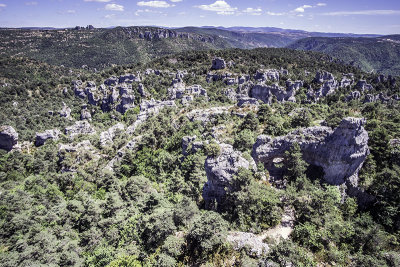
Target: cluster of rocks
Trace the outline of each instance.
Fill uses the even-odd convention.
[[[151,115],[155,115],[159,113],[163,108],[176,108],[176,103],[172,100],[162,101],[151,99],[152,100],[147,100],[143,101],[140,105],[140,111],[134,124],[132,125],[127,128],[127,132],[128,134],[132,134],[138,126],[145,122]]]
[[[339,88],[339,84],[336,80],[332,73],[326,72],[327,71],[323,71],[321,72],[317,72],[315,77],[314,80],[316,83],[321,84],[320,88],[316,90],[313,90],[310,86],[307,93],[307,96],[308,100],[313,101],[318,101],[320,98],[325,97],[334,93]]]
[[[302,82],[291,84],[286,88],[281,87],[277,84],[270,85],[264,84],[257,84],[252,87],[250,91],[250,97],[255,98],[261,100],[265,103],[270,104],[272,103],[274,99],[279,102],[283,102],[287,101],[292,102],[296,102],[295,94],[298,89],[297,84],[302,86]]]
[[[358,173],[369,153],[368,142],[368,134],[364,127],[365,119],[348,117],[342,120],[338,127],[334,129],[322,126],[318,126],[296,130],[285,136],[273,138],[263,135],[259,136],[253,147],[252,156],[256,162],[262,162],[271,175],[282,176],[284,170],[280,166],[276,166],[277,159],[284,159],[285,152],[291,149],[294,143],[299,144],[304,160],[311,165],[322,168],[324,175],[324,180],[328,183],[334,185],[341,185],[347,187],[347,192],[358,197],[362,193],[358,188]]]
[[[280,73],[278,70],[274,69],[271,69],[267,70],[258,70],[255,75],[254,78],[256,81],[262,82],[269,81],[276,82],[280,80]]]
[[[203,97],[207,98],[207,92],[202,86],[198,85],[193,85],[189,87],[185,87],[184,83],[182,82],[183,83],[178,83],[174,84],[173,82],[173,87],[172,87],[168,89],[169,99],[172,100],[176,99],[180,99],[183,105],[187,105],[194,100],[194,98],[202,96]]]
[[[217,115],[228,113],[231,107],[233,106],[225,106],[221,107],[216,107],[204,109],[199,109],[193,110],[186,115],[189,120],[192,121],[200,121],[204,123],[206,123],[210,121],[212,117],[216,116]]]
[[[348,117],[342,120],[338,127],[334,129],[323,126],[318,126],[298,129],[285,136],[273,138],[263,135],[259,136],[253,147],[252,154],[253,162],[243,158],[240,152],[234,151],[232,146],[220,143],[221,153],[218,157],[207,157],[205,164],[205,168],[208,180],[203,189],[203,196],[207,208],[212,209],[215,203],[223,203],[227,190],[231,190],[231,181],[233,176],[237,174],[239,168],[255,169],[255,163],[263,163],[272,180],[282,179],[284,171],[285,152],[290,150],[295,143],[299,144],[304,160],[311,165],[322,169],[324,174],[323,180],[332,185],[340,186],[349,195],[357,197],[361,203],[371,202],[372,198],[363,192],[358,186],[358,173],[369,153],[368,142],[368,134],[364,127],[365,119]],[[185,152],[189,143],[193,142],[193,138],[188,138],[185,142]]]
[[[131,82],[136,80],[134,75],[130,74],[131,75],[124,75],[119,77],[121,78],[112,77],[108,79],[101,85],[98,88],[95,83],[90,81],[86,83],[86,87],[83,87],[83,83],[79,80],[73,83],[75,95],[83,99],[87,99],[89,104],[94,105],[99,105],[104,112],[114,109],[123,114],[129,109],[135,106],[134,102],[135,98]]]
[[[395,86],[396,80],[397,79],[390,75],[389,74],[386,78],[386,76],[381,74],[382,75],[377,76],[373,81],[375,83],[384,83],[389,82],[390,86]]]

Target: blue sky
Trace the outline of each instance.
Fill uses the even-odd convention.
[[[0,27],[48,26],[57,27],[70,27],[78,25],[84,26],[90,24],[96,27],[150,25],[175,27],[186,26],[227,26],[276,27],[312,31],[391,34],[400,33],[400,0],[298,0],[294,1],[284,0],[178,0],[153,1],[145,0],[140,1],[130,0],[0,0]]]

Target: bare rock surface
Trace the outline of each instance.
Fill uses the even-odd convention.
[[[73,125],[66,128],[65,130],[65,134],[69,137],[71,138],[77,135],[82,134],[93,134],[96,132],[89,122],[85,120],[86,121],[76,121]]]
[[[206,208],[213,208],[214,203],[223,203],[226,193],[225,188],[230,188],[231,186],[230,181],[232,180],[233,176],[237,174],[240,168],[251,169],[256,169],[254,161],[249,161],[243,157],[241,152],[235,151],[231,145],[225,144],[220,144],[221,152],[220,156],[214,157],[210,156],[206,158],[205,165],[205,169],[208,180],[203,189],[203,197],[205,201]]]
[[[368,143],[368,134],[364,127],[365,119],[348,117],[342,120],[338,127],[334,130],[328,127],[319,126],[300,129],[294,131],[285,136],[273,138],[263,135],[259,136],[253,147],[252,154],[255,161],[264,163],[265,167],[272,173],[278,173],[274,164],[274,160],[284,157],[284,153],[290,149],[294,143],[299,143],[303,155],[303,159],[308,163],[312,165],[322,167],[324,174],[324,180],[328,183],[334,185],[346,185],[350,191],[358,186],[358,173],[362,166],[369,152]]]
[[[44,145],[46,141],[51,139],[54,140],[58,140],[59,136],[62,133],[57,129],[53,129],[51,130],[47,130],[44,132],[40,133],[36,133],[35,144],[35,146],[39,146]]]
[[[0,149],[3,149],[7,151],[11,151],[16,144],[17,146],[18,140],[18,134],[13,127],[9,126],[0,126]]]

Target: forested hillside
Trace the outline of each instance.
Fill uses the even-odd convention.
[[[180,52],[138,63],[123,47],[149,41],[140,37],[132,39],[124,28],[105,32],[98,30],[89,31],[85,42],[71,42],[80,46],[85,43],[95,49],[92,57],[63,54],[70,63],[59,67],[60,59],[50,57],[57,51],[70,51],[66,42],[57,50],[55,43],[32,37],[29,42],[15,41],[20,47],[0,58],[0,188],[0,266],[374,266],[400,266],[400,140],[399,77],[369,74],[322,53],[286,49],[262,48],[251,50],[234,49]],[[181,50],[176,43],[200,45],[204,49],[218,43],[218,39],[197,40],[206,36],[197,32],[195,39],[159,39],[142,47],[158,54]],[[122,33],[127,35],[118,51],[133,58],[126,61],[101,57],[103,46],[92,40],[119,40]],[[106,68],[97,72],[70,67],[84,64],[93,67],[100,63]],[[68,36],[73,40],[84,33],[68,30]],[[48,33],[50,40],[60,38],[67,33]],[[47,55],[35,52],[39,46],[50,51]],[[163,46],[174,45],[166,50],[159,50],[158,44]],[[79,52],[89,53],[90,49],[84,45]],[[21,48],[24,54],[9,56]],[[110,63],[129,63],[110,67]],[[3,43],[13,42],[10,35]]]
[[[367,72],[371,72],[396,75],[400,75],[400,50],[399,35],[392,35],[390,36],[386,36],[374,38],[330,38],[316,37],[301,39],[289,45],[289,48],[301,50],[316,51],[325,53],[343,61],[343,62],[357,66]]]

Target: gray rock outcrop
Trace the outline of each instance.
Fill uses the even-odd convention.
[[[249,106],[257,106],[259,105],[258,101],[259,100],[255,98],[251,98],[246,96],[242,96],[238,98],[238,102],[237,105],[238,107]]]
[[[77,135],[84,134],[84,135],[93,134],[96,132],[89,122],[85,120],[86,121],[76,121],[73,125],[66,128],[65,130],[65,134],[69,137],[71,138]]]
[[[322,167],[324,174],[324,180],[328,183],[334,185],[341,185],[345,184],[351,191],[358,186],[358,173],[362,166],[364,161],[369,153],[368,142],[368,134],[364,127],[365,119],[348,117],[342,120],[339,126],[333,130],[331,128],[319,126],[296,130],[285,136],[273,138],[263,135],[259,136],[253,147],[252,154],[255,161],[264,163],[265,167],[273,174],[282,174],[274,164],[274,160],[278,158],[284,158],[284,153],[289,150],[294,143],[299,143],[305,161],[312,165]]]
[[[225,69],[226,67],[226,63],[224,59],[217,57],[212,60],[212,66],[211,68],[215,70]]]
[[[11,151],[18,142],[18,134],[13,127],[9,126],[0,126],[0,149],[3,149],[7,151]]]
[[[294,102],[296,101],[295,96],[296,90],[294,90],[294,88],[287,90],[284,88],[276,84],[272,85],[261,84],[257,84],[252,87],[250,91],[250,97],[255,98],[261,100],[265,103],[270,105],[273,101],[274,97],[275,97],[277,101],[282,102],[288,101],[290,102]]]
[[[314,80],[315,82],[319,83],[323,83],[327,81],[331,81],[335,79],[332,73],[331,73],[324,71],[320,71],[322,72],[317,72],[315,77]]]
[[[226,193],[225,189],[232,190],[231,180],[235,174],[236,176],[240,168],[251,169],[255,169],[255,165],[253,161],[250,162],[244,158],[242,156],[241,152],[235,151],[231,145],[225,144],[220,144],[221,154],[216,157],[207,157],[205,164],[205,169],[208,180],[204,186],[202,195],[207,209],[214,209],[216,203],[223,203]]]
[[[118,123],[110,128],[108,130],[101,133],[100,134],[100,145],[103,147],[107,147],[105,146],[113,144],[113,140],[118,132],[124,131],[125,127],[122,123]]]
[[[258,70],[254,76],[255,80],[262,82],[265,81],[271,81],[275,82],[279,81],[280,77],[280,73],[278,70],[272,69],[268,69],[270,70]]]
[[[35,146],[40,146],[44,145],[46,141],[51,139],[54,140],[58,140],[59,136],[62,133],[57,129],[54,129],[50,130],[46,130],[45,132],[41,133],[36,133],[35,144]]]
[[[71,119],[71,108],[70,108],[64,103],[63,102],[63,107],[61,111],[59,111],[59,115],[62,117],[64,117],[68,119]]]
[[[366,80],[359,80],[356,85],[356,88],[360,90],[361,92],[373,90],[373,86],[372,85],[367,83]]]
[[[232,244],[233,248],[236,250],[240,250],[243,248],[249,248],[248,254],[249,252],[251,256],[259,257],[268,252],[269,252],[270,248],[269,248],[268,244],[264,243],[265,236],[258,236],[252,233],[244,232],[232,232],[234,233],[230,233],[227,237],[227,241]]]

